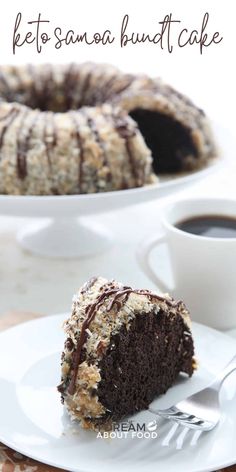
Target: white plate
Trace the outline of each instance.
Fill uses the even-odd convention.
[[[0,334],[0,390],[1,394],[0,413],[0,441],[22,453],[43,462],[72,471],[106,472],[115,471],[129,472],[136,471],[154,472],[154,470],[171,472],[186,471],[190,472],[214,470],[236,462],[235,433],[236,428],[235,387],[235,379],[234,375],[226,382],[221,395],[223,416],[218,427],[210,433],[202,433],[195,446],[191,444],[192,431],[186,438],[181,449],[176,449],[176,439],[167,447],[163,447],[162,442],[171,426],[165,421],[157,427],[158,439],[138,439],[129,437],[125,439],[102,439],[96,437],[96,433],[84,430],[70,421],[61,403],[56,388],[60,378],[60,352],[64,339],[60,324],[66,315],[56,315],[22,324]],[[235,353],[235,341],[228,336],[202,325],[194,324],[193,329],[199,366],[199,370],[190,380],[180,381],[163,396],[155,401],[161,408],[167,406],[208,384],[215,374],[220,371]],[[143,412],[133,418],[134,422],[148,423],[154,417],[149,413]]]

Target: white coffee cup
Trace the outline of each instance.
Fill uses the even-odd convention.
[[[154,235],[142,243],[138,251],[137,255],[140,266],[153,283],[163,292],[168,292],[175,298],[182,299],[186,304],[193,320],[223,330],[236,328],[236,238],[217,238],[192,234],[179,229],[175,225],[189,218],[206,215],[228,216],[236,218],[236,200],[232,200],[217,198],[197,198],[199,199],[180,200],[168,206],[165,210],[162,222],[164,231],[162,235]],[[162,244],[167,244],[174,282],[174,288],[168,287],[157,267],[153,270],[149,262],[152,249]]]

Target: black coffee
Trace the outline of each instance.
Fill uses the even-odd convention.
[[[236,238],[236,218],[223,216],[219,215],[208,215],[204,216],[195,217],[181,221],[175,225],[177,228],[185,232],[190,233],[201,236],[205,236],[215,238]]]

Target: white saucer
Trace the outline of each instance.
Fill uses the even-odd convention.
[[[181,449],[175,449],[179,428],[168,447],[164,447],[162,443],[171,427],[171,423],[163,422],[158,423],[156,439],[140,439],[136,438],[110,439],[97,438],[94,432],[82,430],[79,426],[70,421],[61,403],[56,387],[60,380],[60,353],[64,339],[61,324],[66,315],[57,315],[32,321],[15,327],[0,334],[0,389],[1,393],[0,414],[0,440],[17,451],[45,463],[72,471],[95,472],[121,471],[125,472],[140,471],[151,472],[155,470],[173,472],[190,472],[215,470],[236,462],[235,436],[236,422],[236,394],[234,373],[226,383],[221,393],[222,407],[222,418],[218,427],[210,433],[203,433],[195,445],[191,445],[192,432],[188,433]],[[191,380],[181,380],[164,395],[155,401],[161,408],[173,403],[208,384],[217,372],[221,370],[236,352],[235,340],[226,335],[199,324],[195,324],[193,329],[197,355],[199,362],[199,369]],[[147,423],[156,418],[149,413],[143,412],[132,418],[134,423]]]

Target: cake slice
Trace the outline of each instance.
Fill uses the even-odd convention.
[[[147,408],[155,397],[166,392],[181,372],[191,376],[194,369],[194,349],[190,326],[189,314],[183,302],[174,300],[168,295],[161,296],[148,290],[135,290],[113,280],[109,281],[101,277],[94,277],[85,284],[74,297],[71,316],[64,324],[66,339],[62,356],[62,379],[58,389],[62,396],[62,400],[72,418],[80,420],[83,427],[94,429],[109,429],[113,421],[117,421],[126,416]]]

